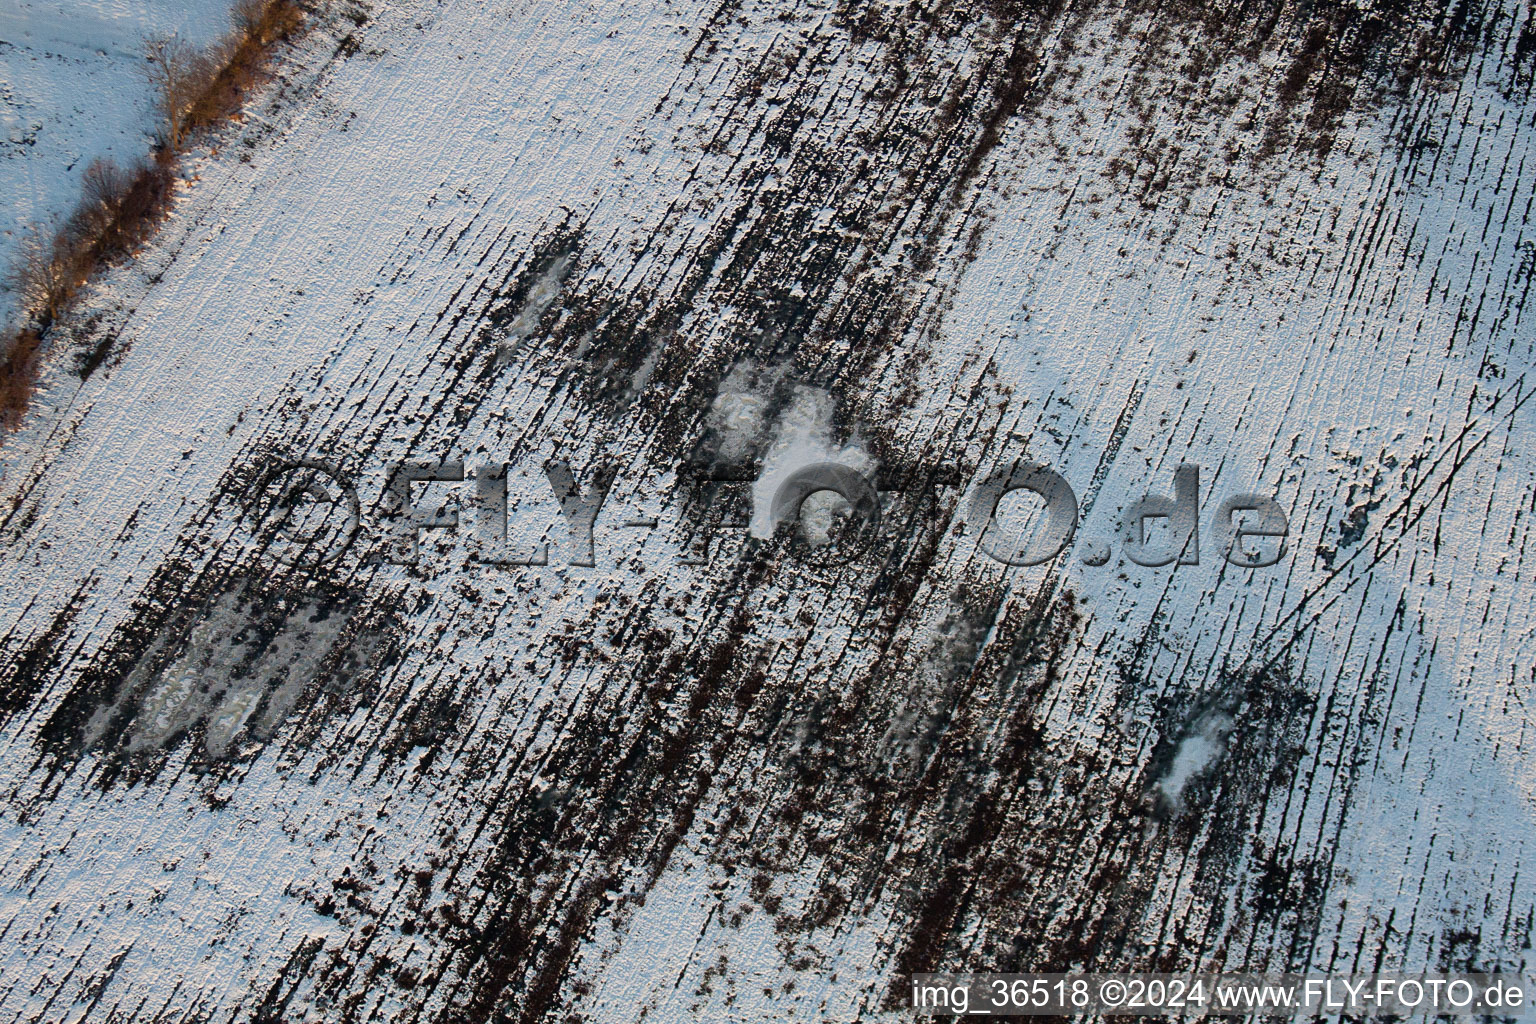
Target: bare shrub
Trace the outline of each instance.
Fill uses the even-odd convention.
[[[218,65],[208,53],[175,36],[155,36],[146,41],[146,62],[144,75],[155,92],[166,146],[172,150],[181,148],[187,129],[186,116],[218,70]]]
[[[10,274],[12,287],[23,305],[46,325],[56,319],[71,298],[79,282],[80,267],[78,234],[67,226],[50,237],[36,228],[28,230],[22,239]]]
[[[157,36],[146,40],[145,75],[156,93],[166,149],[181,150],[189,133],[214,124],[235,114],[246,92],[260,79],[267,48],[277,41],[290,37],[302,24],[303,12],[293,0],[235,0],[231,13],[234,30],[229,36],[205,48],[197,48],[174,36]]]
[[[95,158],[84,170],[81,183],[81,200],[72,218],[72,223],[77,233],[86,236],[98,236],[115,218],[123,196],[132,184],[133,174],[117,166],[111,158]]]
[[[168,208],[175,180],[174,165],[166,160],[139,163],[130,186],[123,195],[112,231],[106,240],[108,251],[125,253],[143,241]]]
[[[245,38],[253,38],[260,34],[264,26],[268,5],[267,0],[235,0],[231,8],[231,19],[236,31]]]
[[[91,245],[91,260],[93,265],[110,258],[126,255],[148,237],[168,208],[175,180],[173,166],[170,162],[158,160],[154,162],[141,162],[126,176],[126,181],[111,208],[112,215],[93,235]]]
[[[185,118],[185,128],[190,131],[211,127],[232,116],[238,111],[245,93],[255,80],[255,73],[263,52],[253,44],[247,44],[236,35],[217,43],[213,68],[187,110]]]
[[[115,210],[116,206],[132,182],[133,174],[117,165],[110,157],[97,157],[87,166],[82,177],[82,203]]]
[[[302,24],[302,11],[292,0],[237,0],[232,11],[234,31],[219,44],[212,58],[215,68],[186,113],[185,126],[193,130],[211,126],[237,115],[246,94],[262,79],[264,61],[271,44],[291,36]]]
[[[20,330],[8,338],[0,339],[0,429],[10,430],[18,426],[29,404],[37,373],[41,343],[41,336],[33,330]]]
[[[232,10],[232,19],[237,33],[242,41],[264,47],[280,39],[286,38],[297,29],[302,19],[301,11],[293,0],[235,0]]]

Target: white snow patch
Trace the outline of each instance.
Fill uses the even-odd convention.
[[[741,362],[734,365],[721,382],[710,411],[708,426],[718,437],[720,456],[727,460],[738,460],[750,455],[763,438],[773,391],[782,373],[776,370],[762,371],[749,362]]]
[[[1213,712],[1202,717],[1181,740],[1169,769],[1157,784],[1157,788],[1176,811],[1183,808],[1183,792],[1190,783],[1214,764],[1225,751],[1227,737],[1233,723],[1228,714]]]
[[[801,385],[796,387],[790,406],[779,416],[774,440],[763,460],[762,471],[753,488],[753,512],[748,532],[758,539],[772,537],[774,526],[771,509],[776,490],[797,470],[823,462],[837,463],[868,476],[876,467],[876,461],[858,444],[839,445],[833,439],[832,422],[836,400],[824,390]],[[831,518],[840,501],[837,497],[819,492],[807,500],[802,512],[802,522],[808,539],[814,544],[819,531],[824,536],[831,528]]]

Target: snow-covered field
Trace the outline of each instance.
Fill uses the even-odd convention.
[[[0,270],[11,267],[20,233],[33,226],[47,227],[69,214],[78,199],[80,176],[93,158],[108,157],[125,167],[149,154],[155,129],[152,91],[140,72],[146,37],[173,34],[199,45],[216,38],[229,28],[229,5],[223,0],[9,0],[0,7],[0,198]],[[0,284],[0,322],[9,322],[16,312],[8,281]]]
[[[940,5],[924,16],[881,5],[433,0],[331,10],[284,66],[293,96],[222,137],[153,247],[100,284],[56,346],[111,345],[112,357],[82,385],[57,350],[31,419],[1,447],[0,1020],[350,1021],[904,1019],[905,976],[930,969],[1528,970],[1536,893],[1527,859],[1536,827],[1536,617],[1532,617],[1536,332],[1523,309],[1536,273],[1536,117],[1522,9],[1464,10],[1440,71],[1376,90],[1370,69],[1423,41],[1377,33],[1379,51],[1317,44],[1308,19],[1359,15],[1280,6],[1274,35],[1248,45],[1200,18],[1131,6]],[[880,482],[884,533],[848,565],[814,564],[769,534],[772,489],[796,469],[829,460]],[[1055,467],[1076,492],[1082,522],[1061,558],[1010,568],[982,554],[967,508],[982,477],[1025,458]],[[358,495],[356,538],[334,561],[253,530],[247,508],[274,465],[330,474]],[[1143,568],[1122,555],[1118,521],[1144,493],[1170,494],[1180,464],[1199,466],[1200,564]],[[1243,570],[1222,561],[1215,512],[1224,496],[1255,492],[1277,500],[1290,525],[1277,565]],[[463,461],[465,479],[415,485],[416,503],[459,510],[458,528],[421,530],[419,560],[399,565],[386,484],[391,465]],[[612,471],[587,567],[545,473],[560,462],[584,494]],[[506,467],[506,543],[476,543]]]

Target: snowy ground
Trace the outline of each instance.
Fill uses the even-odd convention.
[[[228,4],[223,0],[11,0],[0,6],[0,198],[0,268],[10,267],[20,230],[68,215],[77,199],[80,175],[94,157],[110,157],[124,165],[148,154],[155,125],[150,88],[139,73],[145,37],[172,33],[195,43],[209,42],[228,29]],[[9,323],[14,310],[8,287],[0,283],[0,322]]]
[[[1536,333],[1524,308],[1536,271],[1536,116],[1517,9],[1489,7],[1444,77],[1341,110],[1329,74],[1367,61],[1310,52],[1290,7],[1269,47],[1223,49],[1159,11],[1098,6],[1019,26],[951,7],[934,21],[850,23],[831,4],[421,1],[330,21],[289,58],[297,97],[232,130],[142,261],[102,281],[58,345],[109,344],[112,356],[82,384],[56,355],[31,420],[1,448],[0,935],[0,1020],[647,1021],[884,1018],[905,974],[928,969],[1530,969],[1536,824],[1535,403]],[[881,476],[889,533],[852,565],[809,565],[764,536],[766,482],[827,459]],[[1077,491],[1082,527],[1056,563],[1008,568],[981,555],[965,510],[981,476],[1024,457],[1055,466]],[[264,466],[323,462],[360,496],[356,543],[320,569],[266,547],[241,516]],[[1200,466],[1200,565],[1142,568],[1122,556],[1114,527],[1142,493],[1168,493],[1182,463]],[[399,459],[464,460],[468,479],[416,488],[460,511],[460,529],[425,531],[416,565],[387,560],[386,467]],[[1211,522],[1221,496],[1272,495],[1288,516],[1287,556],[1267,570],[1223,563]],[[591,567],[573,558],[544,469],[560,459],[585,486],[614,468]],[[496,557],[471,543],[482,473],[505,462],[511,525]],[[709,561],[700,565],[694,528],[728,510]],[[922,472],[948,470],[925,503]],[[546,542],[548,565],[513,563]]]

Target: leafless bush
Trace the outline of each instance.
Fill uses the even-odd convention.
[[[124,195],[132,185],[134,175],[118,166],[111,158],[96,158],[86,168],[82,177],[80,202],[72,218],[75,231],[84,236],[99,235],[115,218]]]
[[[82,177],[82,204],[102,207],[111,210],[115,208],[132,182],[133,174],[117,165],[110,157],[97,157],[87,166]]]
[[[21,330],[6,338],[0,338],[0,429],[11,430],[17,426],[29,403],[37,372],[41,342],[40,336],[33,330]]]
[[[157,160],[153,162],[141,162],[134,169],[114,208],[114,217],[96,234],[93,253],[95,261],[128,254],[150,234],[169,206],[175,179],[173,165],[168,161]]]
[[[302,18],[298,5],[292,0],[235,0],[232,9],[232,20],[240,40],[264,47],[279,39],[285,38],[298,28]]]
[[[22,305],[46,324],[54,321],[72,296],[80,280],[79,236],[68,228],[56,232],[51,237],[34,227],[23,236],[10,274],[12,286]]]
[[[267,0],[235,0],[231,8],[231,18],[236,31],[243,36],[252,37],[259,35],[264,25],[268,5]]]
[[[219,44],[213,59],[216,69],[206,82],[186,114],[185,125],[190,129],[209,127],[236,115],[246,95],[262,78],[264,61],[269,47],[276,41],[287,38],[302,24],[302,14],[294,0],[237,0],[232,12],[234,31]]]
[[[208,53],[175,36],[157,36],[146,40],[146,61],[144,75],[155,92],[166,146],[174,151],[181,148],[187,129],[186,116],[218,71],[216,60]]]

